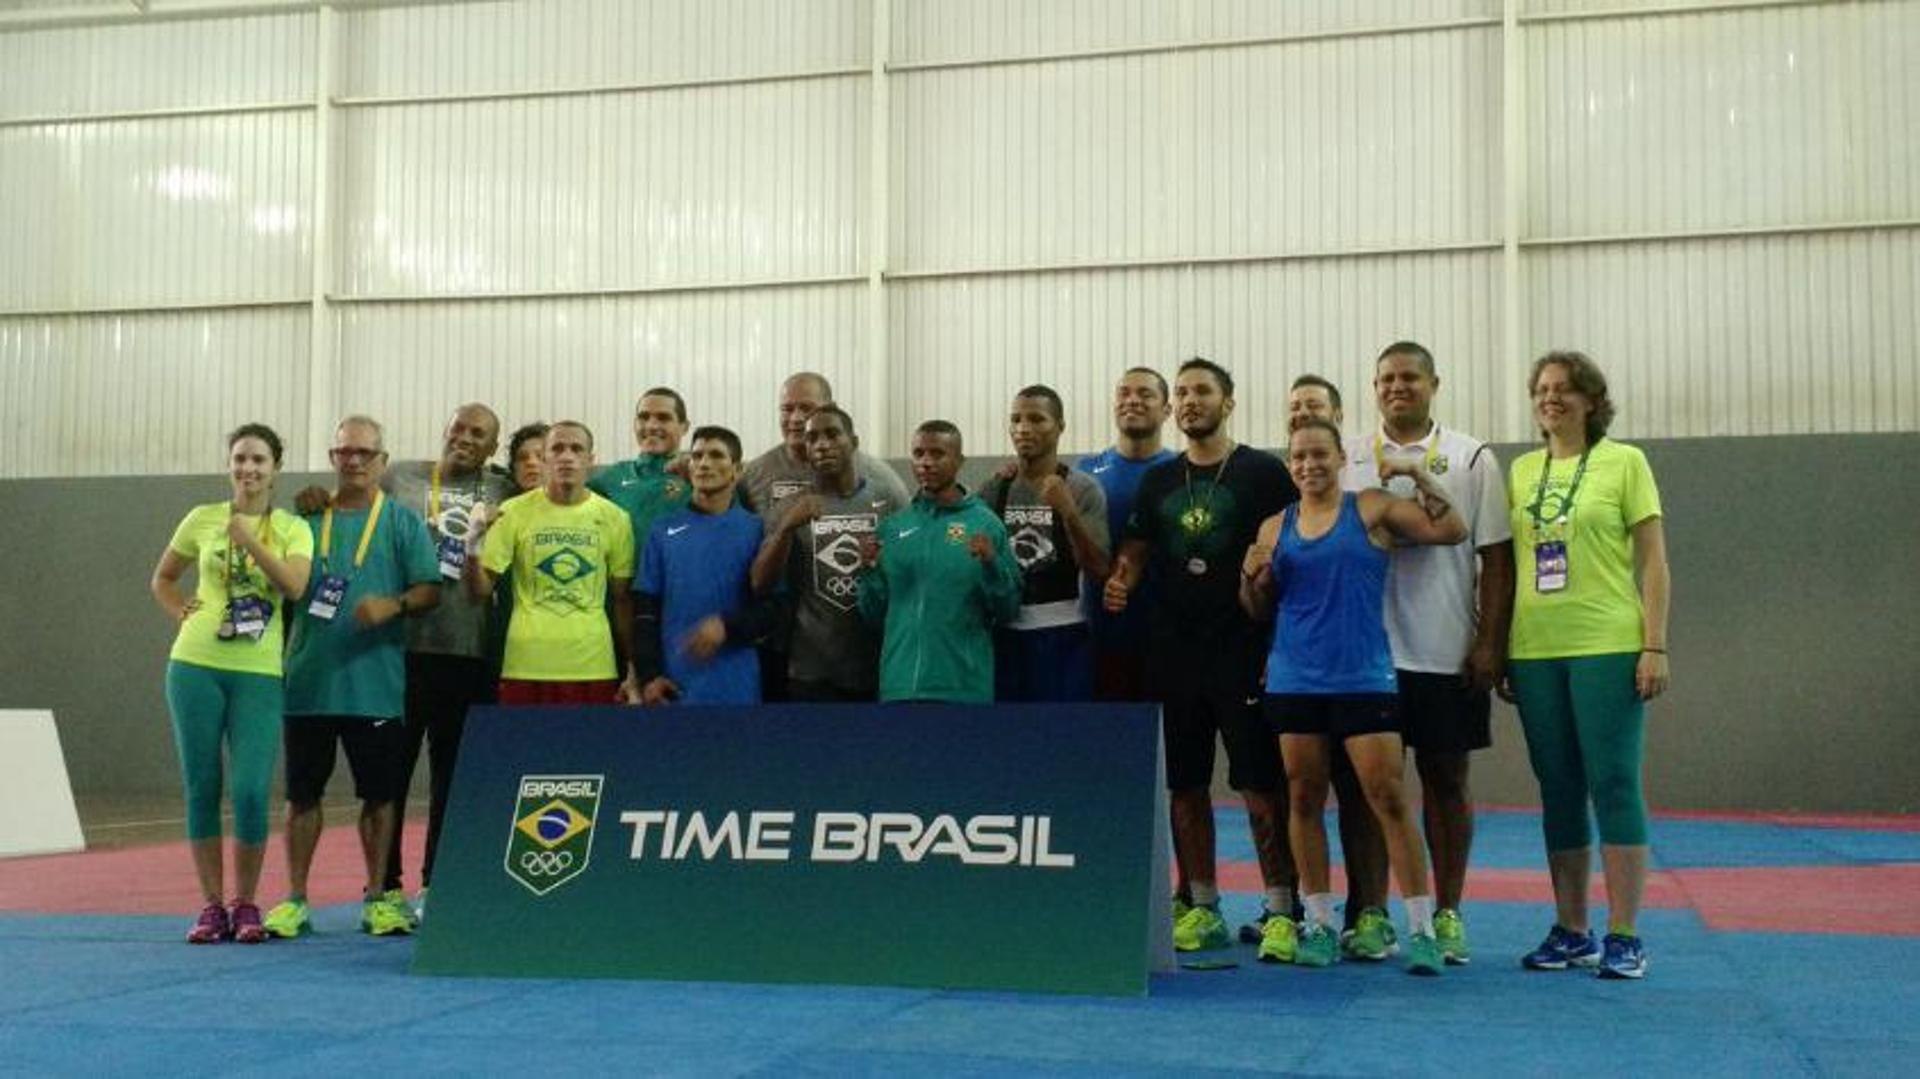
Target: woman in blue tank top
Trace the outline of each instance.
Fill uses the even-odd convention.
[[[1324,820],[1333,741],[1342,742],[1387,840],[1390,865],[1407,907],[1409,926],[1408,970],[1418,974],[1440,974],[1443,961],[1432,930],[1433,902],[1422,835],[1410,820],[1403,784],[1403,755],[1393,661],[1381,610],[1392,544],[1453,544],[1469,535],[1464,520],[1418,461],[1384,461],[1383,478],[1406,474],[1418,485],[1418,498],[1404,499],[1380,490],[1342,492],[1340,477],[1345,461],[1339,428],[1325,419],[1309,419],[1293,432],[1287,452],[1288,469],[1301,494],[1300,502],[1264,522],[1243,563],[1241,602],[1252,617],[1276,621],[1267,667],[1265,709],[1286,768],[1289,790],[1289,833],[1308,916],[1296,949],[1297,964],[1328,966],[1338,957]]]

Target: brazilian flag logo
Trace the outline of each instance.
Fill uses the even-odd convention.
[[[604,784],[604,775],[530,775],[521,777],[505,859],[506,874],[540,897],[582,874],[589,863],[593,830]]]

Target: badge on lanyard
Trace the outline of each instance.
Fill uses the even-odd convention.
[[[307,612],[322,621],[330,621],[335,617],[343,603],[348,584],[346,577],[335,574],[327,574],[319,581]]]
[[[1536,541],[1534,548],[1535,558],[1535,583],[1536,591],[1543,594],[1561,591],[1567,587],[1568,579],[1567,545],[1564,540]]]
[[[456,537],[442,535],[437,544],[439,571],[444,578],[457,581],[462,578],[468,555],[465,541]]]
[[[1557,501],[1557,505],[1550,510],[1548,482],[1552,461],[1550,453],[1544,461],[1533,500],[1527,508],[1533,524],[1536,593],[1547,594],[1562,591],[1568,587],[1570,566],[1568,550],[1569,524],[1591,452],[1591,445],[1582,453],[1567,490]]]
[[[272,605],[262,598],[253,595],[229,599],[217,633],[221,639],[228,640],[245,637],[257,642],[263,637],[272,615]]]

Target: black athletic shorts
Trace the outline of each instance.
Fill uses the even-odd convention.
[[[377,720],[364,717],[319,716],[285,716],[286,800],[297,805],[313,805],[321,800],[336,763],[336,745],[344,746],[358,799],[369,802],[394,802],[404,798],[409,739],[405,723],[399,717]]]
[[[1338,741],[1360,735],[1402,732],[1397,699],[1394,694],[1353,694],[1331,695],[1275,694],[1264,697],[1264,709],[1268,729],[1275,735],[1323,735]]]
[[[1409,748],[1439,753],[1466,753],[1491,747],[1491,695],[1489,691],[1476,691],[1458,674],[1438,674],[1401,670],[1397,672],[1404,741]]]
[[[1153,698],[1162,704],[1167,787],[1174,791],[1208,788],[1212,782],[1216,736],[1226,747],[1231,788],[1241,791],[1279,791],[1285,783],[1276,743],[1260,715],[1260,655],[1248,648],[1194,649],[1156,647],[1148,660],[1148,685]]]

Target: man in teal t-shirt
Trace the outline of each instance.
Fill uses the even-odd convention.
[[[362,807],[358,828],[368,875],[360,928],[377,935],[411,932],[412,920],[403,902],[381,894],[397,803],[405,794],[406,731],[404,721],[406,631],[401,619],[433,609],[441,599],[436,548],[420,514],[387,498],[378,485],[386,463],[380,424],[366,416],[350,416],[339,424],[329,455],[338,480],[327,507],[306,520],[314,535],[314,562],[307,591],[297,607],[286,668],[285,735],[289,898],[269,912],[264,925],[273,936],[297,937],[311,927],[305,886],[323,823],[320,803],[339,748],[344,747]]]
[[[629,516],[636,545],[644,544],[656,519],[687,506],[693,489],[684,475],[670,470],[687,429],[687,415],[684,401],[678,392],[664,386],[645,390],[636,403],[633,430],[638,454],[634,457],[611,465],[588,480],[588,490],[618,505]],[[645,552],[637,545],[634,554],[637,566]]]

